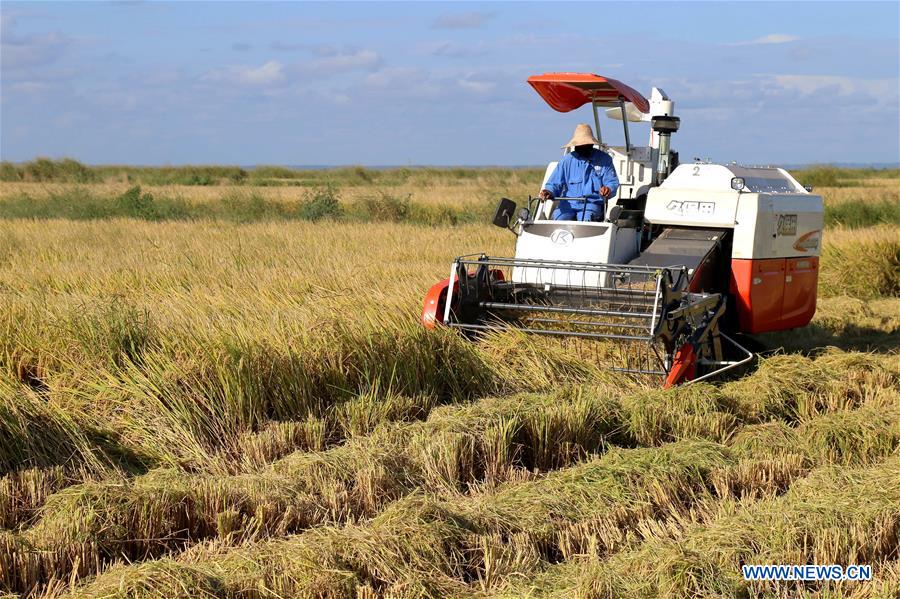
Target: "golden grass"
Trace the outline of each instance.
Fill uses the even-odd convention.
[[[848,230],[840,229],[825,230],[819,287],[823,295],[849,295],[865,299],[879,297],[900,297],[900,227],[884,225],[865,229]]]
[[[879,572],[898,574],[897,557],[884,549],[897,525],[884,510],[900,441],[900,396],[898,232],[893,226],[825,230],[819,309],[810,328],[761,339],[789,353],[765,357],[755,371],[740,380],[661,391],[611,375],[602,366],[618,351],[606,346],[588,349],[508,332],[473,344],[446,332],[426,333],[417,322],[424,290],[445,276],[456,253],[511,254],[514,237],[487,224],[432,228],[405,224],[272,222],[242,225],[211,221],[156,223],[123,219],[103,221],[0,221],[0,592],[87,596],[432,596],[518,593],[652,595],[733,594],[747,590],[731,571],[738,556],[804,560],[867,557]],[[483,203],[499,194],[491,180],[448,180],[420,188],[396,185],[387,191],[425,203]],[[300,187],[148,187],[193,202],[215,202],[228,193],[255,193],[281,202],[295,201]],[[826,203],[850,205],[898,193],[878,179],[857,187],[824,189]],[[0,199],[25,192],[35,197],[67,189],[48,184],[2,183]],[[359,185],[340,190],[350,202],[376,191]],[[125,183],[91,186],[103,195],[125,192]],[[766,529],[753,519],[782,523]]]
[[[886,298],[867,300],[846,296],[818,297],[816,313],[810,325],[801,329],[761,336],[760,340],[769,348],[781,347],[790,352],[815,352],[829,346],[847,350],[892,352],[900,345],[900,298]]]
[[[822,196],[827,207],[850,202],[857,204],[861,202],[896,201],[900,201],[900,182],[896,179],[877,179],[862,179],[860,186],[850,187],[819,187],[814,189],[813,193]]]
[[[74,363],[101,357],[86,354],[115,352],[122,343],[138,343],[156,327],[191,338],[187,350],[219,331],[236,338],[283,346],[329,322],[374,323],[389,325],[415,324],[424,291],[435,281],[447,276],[449,262],[456,253],[482,250],[499,255],[511,252],[511,235],[483,225],[435,230],[402,225],[279,223],[244,225],[202,223],[88,222],[0,222],[0,292],[3,298],[0,328],[5,331],[0,361],[20,375],[53,372],[52,362],[68,357]],[[821,277],[821,295],[890,295],[900,282],[896,251],[900,244],[895,229],[883,227],[867,230],[826,232]]]
[[[381,191],[425,203],[463,203],[475,201],[495,201],[503,195],[519,201],[538,191],[520,182],[514,182],[501,188],[493,181],[466,178],[443,180],[436,178],[428,184],[410,183],[383,185],[346,186],[338,188],[342,198],[350,202]],[[141,185],[142,189],[157,195],[181,198],[189,202],[213,202],[228,196],[255,193],[269,200],[282,201],[300,201],[306,191],[306,187],[233,185],[200,186],[196,185]],[[881,178],[862,179],[859,186],[849,187],[815,187],[814,193],[822,196],[827,206],[853,202],[900,201],[900,186],[897,179]],[[44,182],[0,182],[0,201],[9,197],[24,194],[37,198],[53,194],[65,193],[74,188],[83,188],[105,196],[120,195],[135,184],[123,181],[83,184]]]
[[[439,182],[425,186],[409,184],[386,186],[352,186],[337,188],[337,194],[343,204],[352,206],[364,199],[386,193],[398,198],[425,205],[434,204],[456,206],[486,206],[491,209],[501,197],[510,197],[521,203],[530,195],[534,195],[539,191],[521,184],[511,187],[499,187],[495,184],[467,180],[455,182]],[[302,187],[276,187],[233,185],[208,186],[167,185],[142,185],[141,189],[158,197],[178,198],[191,205],[216,203],[232,197],[244,198],[255,195],[270,201],[285,203],[296,203],[304,201],[310,189]],[[56,183],[0,182],[0,202],[12,197],[24,195],[34,198],[45,198],[52,195],[66,195],[78,188],[100,197],[113,198],[124,193],[134,185],[129,183],[103,183],[79,185]]]

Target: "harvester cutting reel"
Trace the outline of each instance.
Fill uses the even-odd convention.
[[[513,328],[522,332],[582,341],[605,341],[593,346],[600,361],[612,370],[629,374],[661,377],[667,386],[710,378],[749,362],[754,355],[720,330],[719,322],[726,309],[726,298],[720,293],[698,293],[689,291],[689,277],[687,268],[584,263],[470,255],[455,259],[449,278],[432,287],[425,299],[422,321],[429,329],[442,324],[474,337],[490,332]]]

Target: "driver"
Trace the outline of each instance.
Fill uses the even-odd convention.
[[[583,123],[577,125],[572,138],[563,148],[575,148],[561,159],[539,194],[542,199],[565,198],[579,198],[575,200],[562,199],[551,216],[555,220],[602,221],[604,217],[604,201],[616,193],[619,183],[611,158],[604,152],[595,148],[601,144],[594,136],[590,125]]]

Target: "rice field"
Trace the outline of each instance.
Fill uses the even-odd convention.
[[[512,235],[480,221],[500,194],[518,199],[534,191],[531,171],[343,172],[344,186],[319,173],[310,181],[279,169],[242,177],[238,171],[125,171],[39,165],[29,170],[4,166],[0,195],[0,598],[68,597],[896,597],[900,586],[900,320],[900,179],[877,172],[815,171],[830,214],[824,240],[817,316],[808,328],[757,339],[767,349],[756,367],[741,378],[662,391],[641,380],[623,380],[604,369],[603,358],[556,341],[503,333],[472,343],[444,331],[426,333],[418,324],[422,295],[458,254],[480,251],[501,255],[512,251]],[[739,566],[759,563],[871,564],[873,581],[829,583],[745,582]],[[325,195],[341,210],[311,216],[296,205]]]

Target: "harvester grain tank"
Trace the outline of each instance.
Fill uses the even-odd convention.
[[[601,149],[611,157],[621,186],[605,205],[605,218],[598,222],[552,220],[558,199],[529,198],[520,210],[512,200],[501,199],[493,224],[510,229],[516,237],[515,257],[493,257],[478,253],[461,256],[452,262],[449,277],[431,287],[425,298],[421,322],[427,327],[446,326],[472,334],[512,327],[528,333],[593,340],[608,340],[629,346],[612,370],[660,377],[666,386],[712,377],[749,361],[753,356],[739,341],[739,336],[806,326],[814,314],[823,221],[823,199],[803,187],[783,168],[713,164],[704,160],[682,165],[670,142],[680,125],[672,100],[661,90],[653,87],[649,100],[630,87],[613,79],[585,73],[551,73],[528,78],[528,82],[553,109],[565,113],[590,104]],[[624,146],[608,146],[602,142],[600,111],[623,124]],[[651,130],[648,146],[634,146],[631,141],[628,122],[649,122]],[[544,183],[556,167],[555,161],[546,168]]]

